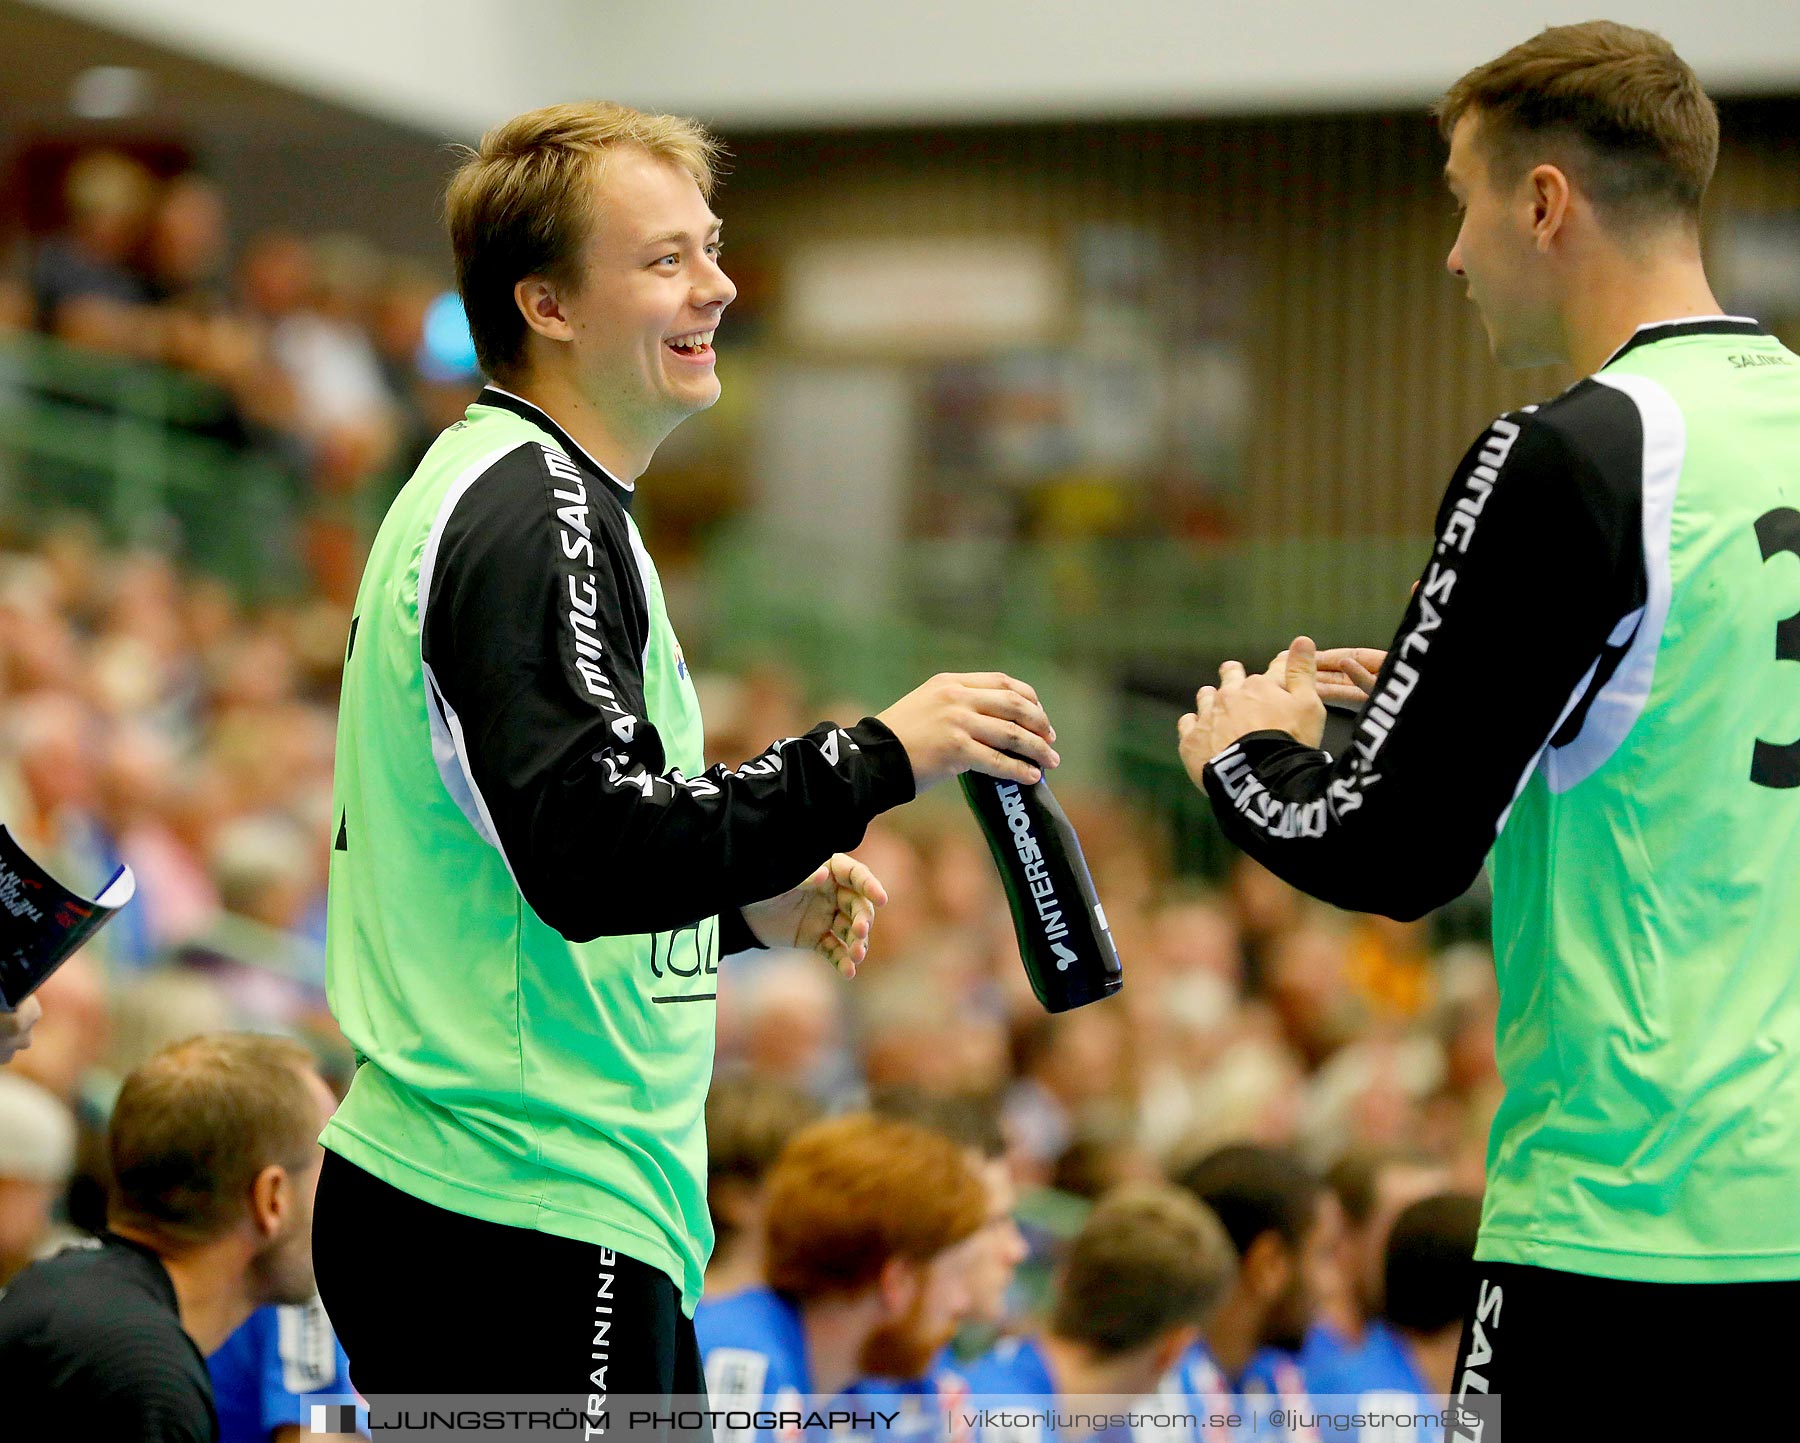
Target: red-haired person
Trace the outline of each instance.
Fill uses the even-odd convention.
[[[766,1178],[765,1285],[701,1306],[695,1318],[712,1408],[783,1410],[860,1394],[868,1407],[885,1407],[883,1396],[904,1395],[911,1420],[935,1432],[935,1389],[927,1374],[971,1305],[968,1277],[982,1246],[988,1195],[963,1149],[940,1133],[913,1123],[857,1114],[816,1123],[793,1137]],[[776,1430],[757,1429],[759,1440]]]

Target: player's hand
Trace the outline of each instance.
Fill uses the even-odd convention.
[[[1332,648],[1316,652],[1316,687],[1321,700],[1326,704],[1359,709],[1372,693],[1379,672],[1386,659],[1386,652],[1372,648]],[[1284,650],[1272,660],[1268,672],[1276,681],[1284,681],[1288,651]]]
[[[1287,732],[1305,745],[1317,747],[1323,736],[1325,710],[1316,686],[1316,651],[1310,638],[1299,637],[1289,647],[1279,680],[1270,672],[1247,677],[1241,662],[1229,661],[1220,666],[1221,685],[1201,687],[1196,698],[1196,711],[1183,716],[1178,725],[1180,752],[1186,770],[1197,787],[1203,785],[1203,769],[1212,758],[1242,736],[1254,731],[1275,730]]]
[[[846,977],[854,977],[858,964],[866,958],[875,910],[887,902],[887,891],[866,865],[843,854],[835,854],[799,886],[772,898],[743,907],[742,915],[758,940],[767,946],[800,948],[818,952]]]
[[[19,1051],[30,1046],[32,1029],[42,1015],[42,1003],[34,996],[26,998],[15,1012],[0,1008],[0,1064],[7,1062]]]
[[[1040,779],[1041,770],[1059,765],[1060,758],[1051,745],[1056,735],[1032,687],[1002,673],[940,674],[889,707],[877,717],[899,738],[910,760],[918,793],[950,776],[969,770],[1028,785]]]

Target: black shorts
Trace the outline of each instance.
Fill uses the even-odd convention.
[[[1497,1443],[1506,1427],[1516,1443],[1551,1440],[1735,1437],[1743,1421],[1728,1414],[1733,1397],[1751,1404],[1758,1389],[1775,1386],[1792,1371],[1794,1317],[1800,1310],[1800,1281],[1678,1284],[1623,1281],[1521,1265],[1476,1261],[1451,1398],[1482,1421],[1447,1429],[1452,1443]],[[1719,1381],[1732,1379],[1739,1385],[1720,1390]],[[1487,1400],[1501,1399],[1497,1413]]]
[[[593,1244],[471,1218],[415,1199],[328,1150],[320,1177],[313,1229],[315,1269],[323,1305],[348,1357],[351,1381],[363,1395],[444,1394],[704,1396],[705,1388],[693,1323],[682,1313],[680,1291],[663,1271]]]

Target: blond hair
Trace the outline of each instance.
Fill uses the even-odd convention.
[[[1529,166],[1548,160],[1560,164],[1609,218],[1626,223],[1675,217],[1694,222],[1717,160],[1719,131],[1716,108],[1689,67],[1661,35],[1606,20],[1550,28],[1458,79],[1433,111],[1447,140],[1464,115],[1479,114],[1484,147],[1502,184],[1512,182]]]
[[[579,253],[588,236],[593,215],[592,188],[610,155],[623,147],[635,148],[684,170],[710,199],[724,148],[697,121],[677,116],[649,114],[613,102],[566,103],[526,112],[487,132],[477,150],[469,151],[447,187],[445,212],[461,295],[480,364],[488,375],[503,379],[520,364],[527,327],[513,296],[516,283],[533,274],[570,289],[580,285]]]
[[[100,150],[84,153],[75,160],[67,172],[64,183],[65,200],[71,216],[85,219],[119,217],[140,220],[147,215],[154,199],[156,182],[150,171],[135,159],[113,151]]]

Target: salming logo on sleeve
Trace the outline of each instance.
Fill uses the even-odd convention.
[[[1236,744],[1222,753],[1213,763],[1220,782],[1237,811],[1271,838],[1325,838],[1329,825],[1363,806],[1368,790],[1381,780],[1380,755],[1420,683],[1422,664],[1452,604],[1461,557],[1466,554],[1523,426],[1517,420],[1502,416],[1494,421],[1449,511],[1414,600],[1412,624],[1395,643],[1378,689],[1362,710],[1349,749],[1345,775],[1334,778],[1321,799],[1281,801],[1270,793]]]
[[[1240,746],[1235,742],[1212,761],[1220,782],[1235,809],[1266,832],[1276,836],[1324,836],[1327,821],[1327,802],[1323,799],[1311,802],[1280,802],[1275,799],[1257,776]]]
[[[835,767],[840,767],[842,763],[841,758],[861,749],[847,731],[842,728],[833,728],[819,745],[826,760]]]
[[[1383,684],[1364,708],[1351,744],[1350,775],[1332,787],[1329,800],[1339,815],[1361,806],[1365,791],[1381,779],[1377,766],[1381,751],[1421,679],[1417,663],[1429,651],[1434,633],[1441,627],[1458,579],[1456,558],[1466,553],[1506,462],[1523,427],[1504,415],[1493,422],[1476,464],[1466,476],[1462,492],[1453,505],[1416,596],[1416,621],[1395,647]],[[1316,832],[1297,830],[1294,835],[1323,835],[1323,826]]]
[[[561,556],[573,566],[566,574],[567,609],[564,613],[573,650],[573,667],[587,694],[595,699],[618,741],[628,745],[635,739],[639,719],[621,704],[613,683],[602,665],[603,649],[600,635],[599,593],[594,572],[596,555],[590,523],[587,484],[577,466],[560,453],[547,446],[539,448],[553,483],[552,492]]]
[[[814,745],[833,767],[843,770],[852,755],[859,753],[862,749],[846,729],[836,726],[824,731],[823,736],[790,737],[779,740],[766,752],[734,768],[719,768],[718,776],[726,780],[772,780],[780,776],[786,766],[784,751],[791,746]],[[710,799],[723,795],[719,781],[707,776],[685,777],[677,768],[664,777],[654,777],[642,768],[632,768],[608,756],[603,762],[614,785],[632,785],[638,787],[646,798],[653,797],[659,784],[671,790],[678,784],[697,798]]]

